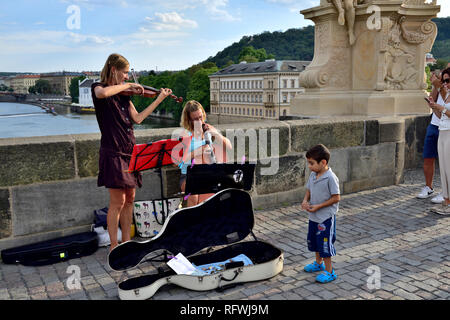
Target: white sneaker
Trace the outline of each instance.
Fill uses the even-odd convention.
[[[432,198],[431,201],[432,202],[436,204],[439,204],[443,202],[444,200],[444,199],[441,193],[439,193],[439,194]]]
[[[427,186],[424,186],[422,190],[416,197],[421,199],[425,199],[431,196],[434,192],[435,191]]]

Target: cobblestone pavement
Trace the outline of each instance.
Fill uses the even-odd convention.
[[[306,249],[307,214],[300,211],[300,204],[271,209],[255,211],[255,233],[258,238],[271,243],[284,251],[285,259],[282,273],[269,280],[242,284],[221,293],[215,291],[201,292],[191,291],[172,285],[163,286],[154,296],[154,300],[241,299],[313,300],[322,299],[390,299],[394,300],[437,299],[450,299],[450,218],[427,212],[433,204],[428,200],[415,199],[415,195],[422,188],[423,176],[421,170],[407,171],[404,184],[366,191],[342,196],[337,221],[337,240],[335,244],[337,253],[333,260],[338,279],[332,283],[320,284],[315,282],[315,275],[303,272],[303,267],[313,261],[314,254]],[[95,300],[118,299],[117,283],[126,278],[149,272],[152,268],[148,263],[126,273],[111,271],[106,265],[107,248],[100,248],[94,255],[46,266],[34,267],[0,264],[0,300],[17,299],[74,299]],[[71,264],[80,267],[81,288],[70,289]],[[438,174],[435,178],[435,185],[440,186]],[[379,282],[375,281],[379,270]]]

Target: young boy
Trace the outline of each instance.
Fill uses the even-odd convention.
[[[335,280],[337,276],[332,266],[331,257],[336,255],[334,244],[336,237],[336,231],[335,216],[338,210],[340,198],[339,181],[337,177],[328,166],[328,162],[330,158],[330,152],[324,145],[320,144],[313,147],[306,153],[306,157],[311,174],[306,185],[306,193],[302,205],[302,209],[308,211],[309,215],[309,226],[307,240],[309,251],[315,252],[316,261],[305,266],[304,271],[309,272],[324,271],[316,277],[316,281],[323,283],[327,283]]]

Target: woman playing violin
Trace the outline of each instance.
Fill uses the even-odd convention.
[[[98,186],[104,186],[109,189],[110,198],[107,219],[107,223],[111,244],[110,251],[118,245],[117,235],[119,222],[121,227],[123,242],[130,240],[133,207],[136,186],[142,187],[142,176],[138,173],[131,173],[127,172],[135,140],[133,123],[139,124],[154,111],[161,102],[173,92],[169,89],[161,89],[159,95],[147,108],[140,112],[135,109],[129,95],[121,95],[120,93],[126,90],[134,90],[136,94],[144,94],[144,89],[141,85],[134,83],[127,83],[129,70],[129,62],[122,56],[118,54],[111,54],[108,58],[101,73],[101,82],[92,84],[92,96],[97,119],[101,133],[101,142],[99,154],[99,163]]]

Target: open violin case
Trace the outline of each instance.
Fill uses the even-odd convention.
[[[250,195],[244,191],[236,189],[227,189],[219,192],[204,202],[196,206],[177,210],[169,215],[158,235],[151,239],[143,242],[129,241],[121,244],[112,250],[108,256],[108,264],[115,271],[125,271],[133,268],[144,262],[161,262],[159,267],[155,266],[154,272],[125,280],[118,284],[119,297],[124,300],[142,300],[151,298],[161,286],[168,284],[174,284],[190,290],[203,291],[216,289],[223,290],[238,283],[257,281],[270,278],[281,272],[283,268],[283,252],[271,244],[258,240],[252,232],[254,224],[254,214]],[[185,256],[194,266],[198,266],[199,272],[192,274],[178,274],[165,263],[180,253]],[[250,263],[230,260],[243,254]],[[201,270],[201,266],[209,265],[219,263],[217,268],[208,267],[206,272]],[[243,240],[251,234],[255,240]]]

